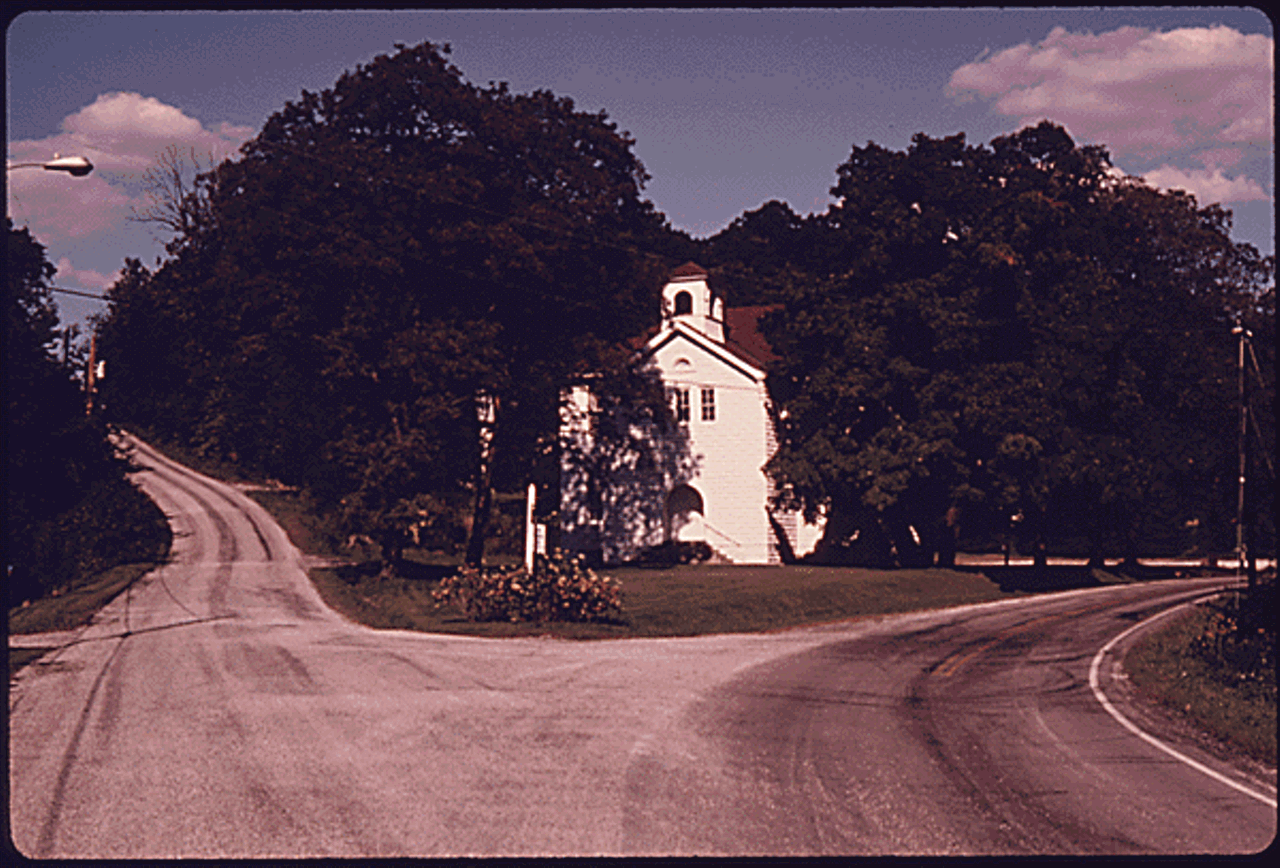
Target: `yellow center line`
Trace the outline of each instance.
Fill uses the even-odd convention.
[[[1095,611],[1112,606],[1111,601],[1071,610],[1057,614],[1044,616],[1009,627],[995,634],[992,638],[969,650],[962,649],[946,658],[934,672],[941,677],[949,677],[961,666],[975,657],[987,651],[1009,638],[1041,624]]]

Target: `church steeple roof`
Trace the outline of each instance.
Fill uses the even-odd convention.
[[[709,276],[707,271],[693,261],[689,261],[675,269],[670,276],[671,279],[703,277]]]

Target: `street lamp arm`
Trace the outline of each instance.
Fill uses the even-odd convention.
[[[46,162],[35,162],[12,164],[7,164],[6,171],[23,168],[41,168],[51,171],[61,171],[66,172],[76,177],[82,177],[89,174],[94,168],[92,163],[87,159],[81,156],[72,156],[64,157],[56,153],[54,159]]]

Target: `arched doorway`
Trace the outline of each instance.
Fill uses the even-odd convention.
[[[705,541],[705,530],[703,521],[704,505],[702,495],[690,485],[683,484],[676,487],[668,494],[666,502],[667,538],[669,542],[698,542]]]

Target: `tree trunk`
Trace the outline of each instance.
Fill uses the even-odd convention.
[[[477,567],[482,566],[487,532],[492,504],[492,491],[487,464],[482,468],[478,482],[471,530],[468,540],[465,562],[468,566]]]
[[[381,543],[381,558],[383,565],[380,573],[382,578],[387,578],[402,575],[404,541],[397,534],[384,537]]]
[[[937,548],[937,567],[951,568],[955,566],[960,528],[960,520],[961,512],[958,506],[952,505],[945,514]]]
[[[471,529],[468,541],[465,562],[468,566],[479,568],[483,565],[484,551],[492,505],[492,480],[491,475],[497,412],[499,403],[497,397],[482,391],[476,394],[476,410],[478,426],[478,467],[476,477],[476,492]]]

